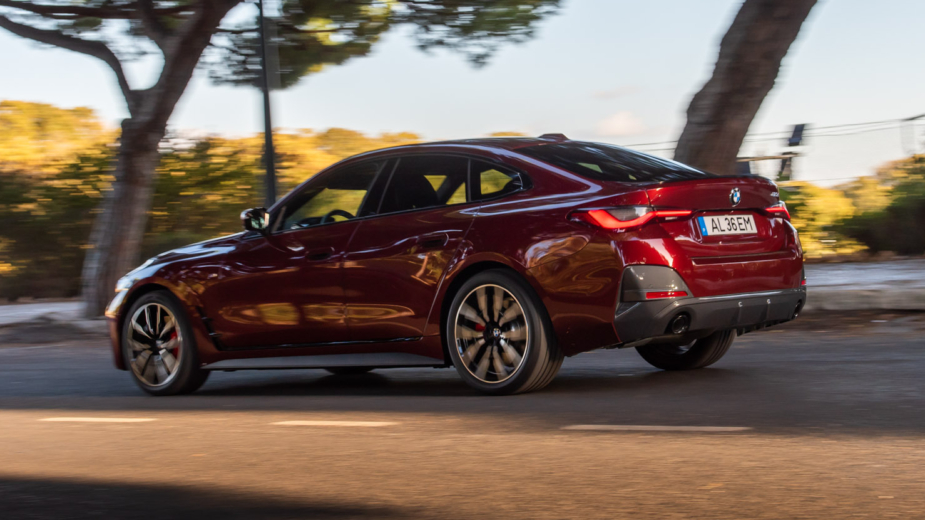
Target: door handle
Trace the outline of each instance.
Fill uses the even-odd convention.
[[[306,260],[309,261],[314,262],[326,260],[332,256],[334,252],[334,247],[328,247],[326,248],[322,248],[312,249],[307,252],[305,256]]]
[[[416,242],[420,249],[433,249],[440,248],[446,245],[449,237],[446,233],[435,233],[431,234],[423,235],[417,237]]]

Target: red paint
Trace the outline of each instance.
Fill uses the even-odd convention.
[[[516,153],[518,147],[545,142],[533,139],[485,139],[410,146],[371,152],[347,160],[308,180],[269,210],[273,215],[316,180],[362,160],[426,153],[456,154],[498,162],[527,176],[528,188],[499,199],[354,219],[266,236],[242,233],[165,253],[150,265],[132,274],[133,287],[117,294],[109,310],[116,366],[124,368],[118,348],[121,322],[135,296],[155,283],[174,294],[189,314],[201,364],[232,358],[345,353],[408,352],[443,360],[444,313],[461,278],[482,268],[502,266],[518,273],[533,287],[547,312],[560,346],[568,356],[620,342],[612,327],[623,269],[626,265],[649,264],[673,267],[682,277],[694,297],[754,292],[802,286],[802,252],[772,183],[757,177],[712,178],[655,184],[636,184],[596,181],[576,175]],[[758,232],[754,235],[701,236],[696,218],[703,215],[752,214]],[[642,206],[653,208],[636,222],[614,225],[604,208]],[[740,189],[741,202],[733,207],[729,195],[732,188]],[[402,338],[422,338],[414,341],[388,341]],[[210,337],[210,331],[219,334],[218,343]]]

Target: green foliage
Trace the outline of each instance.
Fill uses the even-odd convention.
[[[83,256],[101,198],[112,182],[111,170],[116,148],[96,141],[116,134],[101,127],[89,111],[64,111],[43,105],[9,104],[0,121],[14,121],[21,126],[0,126],[0,131],[14,138],[17,131],[31,135],[33,139],[21,142],[25,149],[17,151],[9,140],[0,141],[11,153],[0,157],[0,217],[5,225],[0,230],[0,298],[77,296]],[[142,247],[143,257],[213,237],[240,231],[239,214],[243,209],[263,205],[263,170],[260,162],[263,136],[238,139],[210,138],[168,141],[162,150],[153,199]],[[303,131],[275,135],[279,154],[280,189],[283,193],[335,162],[363,151],[419,141],[419,136],[409,133],[384,134],[376,137],[344,129],[330,129],[323,132]],[[58,117],[65,118],[65,122],[48,123]]]
[[[403,9],[396,17],[396,22],[409,24],[415,27],[418,46],[423,50],[435,47],[445,47],[463,53],[476,65],[483,65],[499,46],[507,42],[521,43],[531,39],[538,21],[557,12],[560,0],[433,0],[429,1],[403,1]]]
[[[814,258],[837,254],[849,254],[863,249],[857,242],[833,230],[834,225],[854,215],[855,210],[852,201],[840,190],[824,188],[803,182],[793,182],[785,184],[780,191],[782,200],[786,202],[792,217],[791,221],[800,233],[800,239],[807,257]]]
[[[275,88],[287,88],[298,82],[303,76],[320,71],[326,66],[341,64],[353,57],[366,55],[384,32],[390,28],[393,3],[370,1],[345,2],[340,0],[282,0],[280,7],[280,16],[269,20],[267,34],[272,46],[269,52],[278,62],[278,85],[271,79],[271,86]],[[219,35],[216,50],[207,58],[212,79],[220,83],[261,85],[260,70],[259,35],[257,31],[247,29],[257,27],[252,19],[234,31]]]
[[[4,223],[0,236],[0,296],[14,299],[23,296],[76,296],[85,247],[97,205],[113,178],[108,173],[112,158],[112,149],[104,146],[86,151],[58,171],[38,178],[27,171],[11,171],[0,167],[0,220]]]
[[[891,251],[901,254],[925,254],[925,172],[925,156],[919,155],[905,160],[892,163],[878,172],[876,189],[877,193],[888,192],[888,196],[885,204],[880,200],[867,211],[845,221],[839,228],[840,232],[857,240],[874,252]],[[869,181],[865,187],[871,189]]]
[[[57,171],[63,165],[73,161],[77,155],[114,139],[117,133],[105,127],[89,108],[62,109],[47,104],[2,100],[0,104],[0,169],[34,175]]]
[[[329,65],[339,65],[354,57],[367,56],[384,33],[396,26],[410,26],[418,47],[423,50],[440,47],[460,52],[476,65],[482,65],[504,42],[521,43],[532,38],[538,21],[557,12],[560,0],[360,0],[348,2],[341,0],[282,0],[278,15],[267,19],[271,58],[277,59],[278,76],[269,80],[272,88],[289,88],[305,76],[319,71]],[[206,59],[212,79],[220,83],[261,85],[259,39],[254,20],[249,20],[217,36],[212,53]]]

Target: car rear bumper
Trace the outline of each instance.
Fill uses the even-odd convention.
[[[706,297],[695,297],[622,303],[617,308],[613,326],[623,347],[633,347],[653,343],[685,342],[708,335],[718,330],[737,329],[740,334],[794,319],[807,300],[806,288]],[[689,325],[687,331],[681,334],[674,334],[671,329],[672,320],[681,315],[688,315]]]

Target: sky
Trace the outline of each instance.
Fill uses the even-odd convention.
[[[741,4],[738,0],[563,0],[561,12],[539,23],[535,39],[523,44],[504,46],[485,67],[475,68],[460,55],[448,51],[420,52],[404,29],[388,33],[370,55],[305,78],[296,87],[273,93],[273,126],[281,129],[342,127],[369,133],[411,131],[431,140],[473,137],[500,131],[516,131],[534,135],[556,131],[572,138],[626,145],[667,157],[684,124],[687,104],[711,73],[721,38]],[[797,123],[807,123],[807,137],[795,165],[795,178],[830,185],[873,172],[879,164],[907,156],[913,149],[903,145],[898,119],[925,114],[925,35],[925,2],[918,0],[820,0],[784,61],[777,83],[748,131],[756,136],[742,147],[741,156],[785,152],[781,137]],[[89,106],[114,127],[127,112],[110,69],[94,58],[31,43],[0,29],[0,98],[50,103],[62,107]],[[259,92],[250,88],[214,86],[201,71],[194,78],[169,123],[174,131],[240,136],[262,131],[262,107]],[[130,65],[128,79],[135,88],[151,84],[160,65],[155,58]],[[925,117],[917,122],[918,153],[925,152]],[[820,127],[878,121],[895,121],[877,125],[825,129]],[[772,173],[777,161],[759,164],[760,173]],[[253,5],[242,5],[233,16],[247,16]]]

